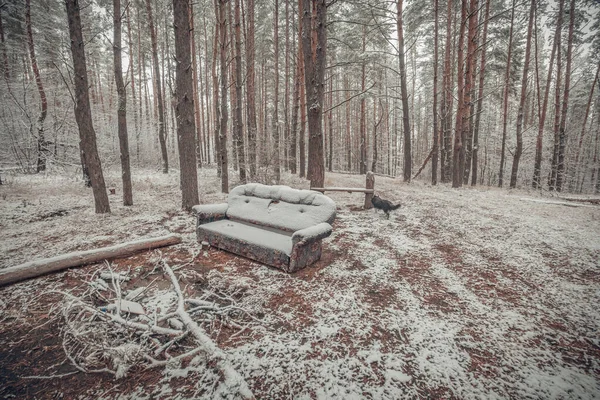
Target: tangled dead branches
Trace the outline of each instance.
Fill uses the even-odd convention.
[[[252,332],[261,323],[252,310],[242,307],[236,299],[240,294],[241,288],[235,288],[230,293],[208,280],[194,297],[186,297],[186,293],[195,291],[187,287],[183,291],[174,271],[162,257],[157,262],[172,285],[168,290],[149,289],[156,280],[147,286],[135,288],[124,293],[121,282],[127,280],[127,276],[113,272],[109,264],[100,277],[93,276],[85,293],[78,295],[65,293],[60,315],[64,322],[62,330],[63,346],[66,356],[75,368],[83,372],[108,372],[119,378],[126,376],[132,368],[142,367],[147,368],[161,367],[173,369],[194,368],[205,371],[202,378],[195,383],[201,391],[211,387],[214,393],[236,393],[244,398],[254,398],[245,379],[234,368],[227,353],[218,347],[213,338],[217,338],[223,329],[228,329],[230,339]]]

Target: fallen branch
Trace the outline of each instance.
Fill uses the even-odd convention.
[[[236,388],[241,396],[246,399],[254,399],[254,396],[249,388],[247,383],[243,377],[233,368],[228,360],[228,355],[216,345],[204,331],[190,316],[185,310],[185,301],[179,283],[172,270],[165,261],[163,263],[163,268],[171,280],[178,299],[178,303],[176,312],[189,331],[195,338],[202,349],[208,356],[217,360],[217,365],[224,376],[226,385],[231,388]]]
[[[59,271],[73,267],[126,257],[139,252],[161,247],[177,244],[181,242],[181,237],[177,235],[168,235],[160,237],[139,240],[113,246],[90,250],[70,253],[55,257],[33,261],[5,269],[0,270],[0,286],[7,285],[53,272]]]
[[[433,148],[432,148],[429,154],[423,163],[421,167],[418,171],[413,177],[412,179],[416,179],[420,174],[423,170],[429,161],[432,157],[434,150]]]

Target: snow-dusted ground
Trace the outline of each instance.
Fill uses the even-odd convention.
[[[230,356],[234,367],[245,377],[257,398],[331,399],[470,398],[594,399],[600,395],[600,206],[573,207],[529,201],[542,199],[538,193],[491,188],[464,188],[456,190],[442,185],[434,187],[418,182],[408,185],[388,178],[376,177],[376,191],[381,197],[403,205],[388,221],[382,212],[360,210],[362,194],[327,193],[337,204],[337,215],[332,236],[325,240],[322,260],[315,265],[292,275],[213,249],[198,255],[193,263],[176,272],[183,275],[192,270],[206,280],[227,289],[243,288],[240,305],[264,314],[259,325],[232,341],[217,332],[213,337]],[[90,192],[74,179],[40,175],[13,178],[0,188],[0,268],[45,257],[171,232],[181,233],[185,242],[164,252],[172,267],[197,250],[193,217],[179,210],[178,175],[135,171],[133,208],[120,207],[118,196],[111,196],[112,215],[94,215]],[[169,366],[158,381],[144,382],[132,372],[117,389],[91,385],[79,389],[82,397],[91,395],[114,399],[116,395],[174,397],[188,386],[200,387],[199,393],[209,399],[222,390],[212,384],[218,376],[202,367]],[[27,321],[26,314],[49,312],[50,305],[33,297],[67,282],[72,286],[84,281],[86,267],[0,289],[0,335]],[[201,170],[202,203],[223,202],[214,170]],[[365,177],[327,173],[326,186],[363,186]],[[18,344],[14,339],[0,339],[0,360]],[[308,182],[286,175],[283,184],[307,189]],[[146,268],[151,255],[133,258]],[[116,174],[107,179],[120,192]],[[0,393],[10,393],[10,388],[0,385]]]

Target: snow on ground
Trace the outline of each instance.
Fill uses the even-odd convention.
[[[381,211],[362,211],[362,194],[326,193],[338,204],[332,237],[325,239],[322,259],[315,265],[292,275],[211,248],[178,272],[183,280],[190,269],[225,289],[245,288],[239,304],[263,314],[260,326],[232,341],[216,332],[212,336],[231,357],[232,364],[248,382],[257,398],[333,399],[470,398],[592,399],[600,397],[600,216],[599,206],[576,207],[527,201],[541,198],[539,193],[491,188],[452,189],[443,185],[434,187],[418,182],[407,185],[389,178],[376,177],[376,192],[385,199],[403,204],[388,220]],[[111,196],[112,215],[94,215],[90,192],[74,179],[43,175],[12,178],[8,185],[0,186],[0,268],[40,258],[174,231],[183,235],[184,243],[173,248],[191,256],[197,252],[193,217],[179,210],[178,173],[166,175],[147,171],[135,171],[133,208],[119,206],[119,196]],[[200,386],[197,396],[211,398],[218,393],[226,398],[234,396],[215,386],[216,372],[191,365],[168,367],[160,379],[145,383],[132,373],[116,390],[88,383],[79,394],[107,397],[188,397],[185,385]],[[32,304],[32,295],[62,284],[57,275],[75,286],[85,278],[84,268],[0,289],[0,304],[12,305],[0,318],[0,333],[7,332],[29,312],[48,313],[49,304]],[[202,203],[223,202],[214,170],[201,170]],[[364,177],[341,174],[327,174],[326,186],[354,187],[364,185]],[[307,189],[308,182],[288,175],[282,184]],[[1,342],[5,352],[18,345],[17,341]],[[108,182],[118,188],[118,174],[109,175]],[[150,257],[139,257],[139,269],[149,264]],[[0,382],[0,393],[6,394],[19,385],[3,388]]]

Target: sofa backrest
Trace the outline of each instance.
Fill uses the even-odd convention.
[[[328,197],[315,191],[293,189],[287,186],[270,186],[254,183],[237,186],[229,193],[227,217],[231,219],[249,222],[270,227],[292,232],[312,226],[322,222],[334,223],[336,213],[334,202]]]

